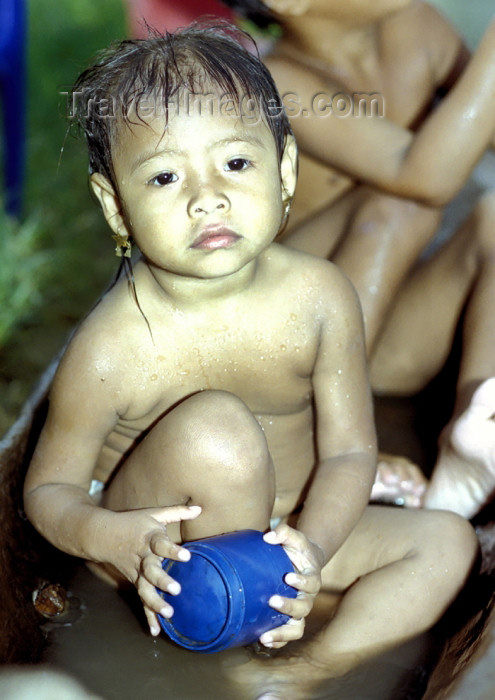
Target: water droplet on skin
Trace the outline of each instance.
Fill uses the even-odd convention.
[[[280,346],[280,350],[283,352],[285,352],[287,348],[285,344],[281,344]]]
[[[150,378],[152,382],[153,381],[156,381],[158,379],[158,375],[155,373],[153,374],[152,374]]]

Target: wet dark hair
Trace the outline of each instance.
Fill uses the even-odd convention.
[[[163,35],[153,34],[147,39],[124,40],[100,54],[96,62],[79,76],[70,93],[69,116],[85,135],[89,153],[90,171],[102,173],[115,185],[112,158],[112,139],[122,124],[132,125],[139,117],[139,104],[144,105],[151,98],[160,100],[166,118],[169,104],[184,90],[199,96],[205,89],[217,88],[240,109],[245,98],[254,103],[273,135],[280,162],[287,138],[292,131],[279,94],[271,75],[258,56],[255,43],[247,34],[228,22],[218,21],[213,23],[197,22],[184,29]],[[241,43],[250,41],[256,53],[250,53]]]
[[[273,15],[263,2],[260,0],[221,0],[222,3],[230,8],[241,17],[243,17],[250,20],[263,29],[276,21]]]
[[[272,132],[280,164],[288,136],[293,134],[282,101],[271,75],[261,61],[254,41],[249,35],[230,23],[221,20],[196,22],[183,29],[162,35],[152,31],[147,39],[125,40],[110,47],[98,56],[96,62],[80,75],[70,92],[69,115],[72,124],[85,134],[88,147],[90,172],[105,175],[118,193],[113,170],[112,147],[120,129],[144,121],[142,114],[149,114],[150,103],[159,108],[166,121],[168,117],[168,107],[180,100],[183,92],[199,95],[216,88],[235,105],[238,115],[243,113],[244,100],[249,100]],[[114,283],[125,273],[130,291],[153,339],[150,325],[140,305],[134,280],[131,258],[123,255]],[[252,45],[254,53],[249,52],[241,42]]]

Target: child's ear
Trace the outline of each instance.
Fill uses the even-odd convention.
[[[291,135],[287,135],[280,168],[282,185],[284,193],[287,197],[292,198],[294,195],[297,180],[298,160],[298,153],[295,138]]]
[[[93,173],[90,178],[90,183],[93,191],[100,203],[106,220],[113,232],[121,234],[125,233],[129,236],[124,219],[123,219],[120,201],[116,192],[112,184],[105,176],[100,173]]]
[[[309,0],[264,0],[264,3],[268,9],[281,16],[299,16],[303,14],[307,11],[309,4]]]

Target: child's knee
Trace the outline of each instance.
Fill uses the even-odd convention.
[[[402,240],[409,242],[412,235],[423,242],[427,242],[440,223],[442,215],[442,210],[426,206],[417,202],[382,193],[378,195],[373,191],[366,191],[362,204],[362,208],[357,221],[361,223],[362,233],[374,233],[387,238],[391,236],[398,242]]]
[[[448,512],[449,526],[454,542],[453,549],[458,551],[461,557],[464,559],[467,570],[470,570],[476,561],[479,554],[479,542],[474,529],[470,523],[466,519],[454,512]]]
[[[223,482],[244,483],[254,480],[258,482],[273,479],[271,459],[264,433],[260,425],[245,403],[232,393],[221,391],[206,391],[194,395],[183,402],[186,412],[180,426],[180,439],[189,447],[194,460],[199,460],[203,468],[209,469],[212,476],[221,477]]]
[[[427,550],[427,554],[436,565],[440,564],[445,574],[463,579],[469,574],[477,558],[479,551],[479,544],[475,531],[469,522],[458,514],[448,511],[432,511],[428,529],[423,541]]]

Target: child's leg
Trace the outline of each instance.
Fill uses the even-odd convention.
[[[468,407],[460,416],[456,413],[441,434],[439,442],[439,452],[430,483],[424,498],[424,507],[429,508],[451,510],[471,519],[493,498],[495,491],[495,377],[491,377],[478,386]]]
[[[167,526],[168,536],[176,541],[193,539],[245,528],[264,530],[268,527],[274,499],[274,471],[264,434],[257,421],[243,402],[232,394],[219,391],[204,391],[185,399],[156,423],[145,439],[137,446],[116,474],[105,495],[104,506],[114,510],[120,510],[180,504],[202,505],[202,514],[194,521],[183,521],[180,532],[177,524]]]
[[[495,412],[495,386],[492,380],[483,386],[482,395],[474,390],[495,374],[495,317],[493,310],[495,299],[495,195],[491,193],[483,197],[468,220],[448,243],[430,260],[415,272],[399,297],[371,362],[371,377],[374,388],[386,393],[413,393],[419,390],[439,371],[448,355],[461,312],[467,303],[463,333],[463,355],[457,386],[457,397],[453,416],[440,439],[440,451],[430,489],[426,492],[425,503],[428,507],[452,509],[467,517],[472,517],[490,497],[495,487],[495,425],[493,419]]]
[[[451,513],[436,511],[413,511],[371,505],[348,539],[323,571],[323,586],[345,592],[335,617],[312,644],[309,653],[315,653],[315,661],[335,663],[337,668],[352,667],[363,660],[399,644],[431,628],[454,600],[464,585],[476,559],[478,544],[473,528],[463,519]]]
[[[441,211],[359,186],[343,196],[340,200],[288,233],[281,241],[286,245],[333,261],[349,276],[359,295],[364,316],[368,354],[372,351],[399,288],[415,263],[421,251],[430,240],[440,224]]]
[[[410,395],[422,389],[441,369],[451,349],[453,339],[460,316],[479,271],[479,246],[476,233],[479,227],[482,209],[480,204],[452,238],[429,259],[416,267],[397,295],[386,324],[370,359],[371,386],[380,393]]]
[[[439,439],[439,453],[429,488],[426,493],[425,502],[426,507],[451,509],[468,518],[473,517],[493,496],[495,489],[495,295],[495,192],[483,198],[479,206],[480,214],[477,238],[479,249],[478,274],[466,310],[463,331],[463,353],[457,385],[456,403],[452,417]]]
[[[467,521],[452,513],[420,510],[414,511],[371,505],[341,548],[322,571],[323,588],[343,595],[332,619],[314,638],[287,645],[279,656],[265,661],[254,659],[232,673],[239,686],[262,691],[256,698],[302,700],[313,696],[311,690],[327,679],[343,675],[363,662],[416,636],[433,626],[454,600],[464,585],[476,559],[478,546],[474,531]]]
[[[355,287],[360,299],[364,319],[368,357],[371,357],[399,290],[415,264],[421,252],[434,235],[441,221],[441,210],[424,206],[415,202],[364,189],[365,195],[354,215],[344,239],[331,259],[349,276]]]

